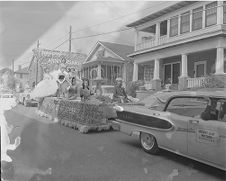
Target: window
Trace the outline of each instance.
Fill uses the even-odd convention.
[[[206,5],[205,9],[206,7],[206,17],[205,22],[206,20],[205,25],[208,26],[215,25],[217,22],[217,2],[212,2],[214,3],[211,3],[207,5]]]
[[[149,65],[145,65],[144,68],[144,80],[147,81],[151,81],[153,79],[154,67],[155,66]]]
[[[223,23],[226,24],[226,2],[224,0],[223,9],[223,13],[224,11],[223,18]]]
[[[178,35],[178,16],[171,18],[170,21],[170,36],[172,37]]]
[[[23,77],[23,75],[21,73],[20,76],[21,80]]]
[[[181,28],[180,32],[183,33],[189,32],[190,30],[190,12],[187,12],[181,15]]]
[[[192,19],[192,30],[195,30],[202,29],[202,19],[203,7],[199,7],[199,8],[193,10]]]
[[[201,115],[205,110],[208,104],[208,100],[203,98],[193,97],[179,97],[171,100],[167,107],[166,111],[177,114],[182,116],[195,117],[201,117]]]

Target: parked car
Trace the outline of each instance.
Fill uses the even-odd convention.
[[[19,93],[18,97],[19,103],[20,103],[27,107],[29,106],[36,107],[38,106],[38,101],[30,98],[31,89],[26,89],[23,93]]]
[[[146,98],[143,101],[146,106],[130,105],[116,106],[117,112],[117,118],[114,122],[119,126],[120,131],[130,135],[134,135],[139,136],[140,143],[144,151],[153,154],[157,154],[160,148],[165,149],[180,155],[196,160],[223,170],[226,170],[226,92],[222,91],[208,92],[185,92],[176,92],[155,94]]]
[[[0,93],[0,107],[2,107],[3,105],[4,110],[10,109],[11,107],[15,107],[17,103],[16,100],[15,96],[11,93],[9,91],[8,93],[4,92],[5,93],[1,92]]]

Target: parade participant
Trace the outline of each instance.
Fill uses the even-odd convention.
[[[73,99],[77,99],[79,98],[80,100],[80,87],[76,80],[76,77],[72,77],[71,82],[71,84],[68,88],[68,97],[71,101]]]
[[[43,80],[39,82],[32,92],[31,91],[31,95],[30,95],[32,99],[37,98],[49,96],[54,95],[57,91],[58,87],[57,83],[53,78],[53,77],[49,72],[49,68],[47,68],[43,71],[45,71]]]
[[[82,84],[82,88],[80,90],[80,96],[82,101],[86,100],[90,100],[89,99],[91,95],[91,91],[89,87],[89,80],[85,78],[84,77]]]
[[[60,72],[64,74],[66,79],[69,81],[69,73],[67,72],[66,65],[65,64],[61,64],[60,67]]]
[[[66,74],[60,73],[57,81],[59,89],[58,87],[57,96],[57,97],[66,98],[68,98],[68,90],[71,84],[70,84],[69,80],[67,80],[65,75]]]
[[[125,102],[129,102],[127,95],[125,91],[124,87],[122,87],[122,78],[117,78],[116,80],[116,84],[114,88],[113,99],[114,102],[125,103]]]
[[[97,84],[94,92],[96,95],[97,96],[102,96],[103,91],[101,85],[102,83],[101,82],[97,82]]]

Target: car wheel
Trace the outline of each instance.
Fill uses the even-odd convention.
[[[157,154],[159,150],[158,145],[156,139],[153,135],[147,133],[141,132],[140,135],[140,142],[142,147],[145,152],[152,154]]]

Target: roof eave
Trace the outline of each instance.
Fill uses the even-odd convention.
[[[186,6],[197,2],[198,1],[183,1],[176,3],[161,10],[154,13],[148,15],[134,22],[127,25],[125,26],[130,27],[135,27],[145,23],[149,21],[151,21],[163,15],[176,10]]]

